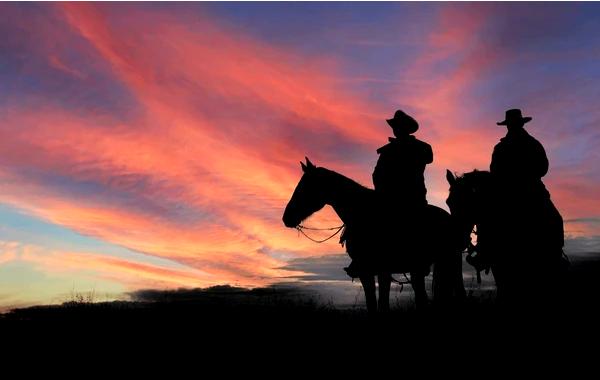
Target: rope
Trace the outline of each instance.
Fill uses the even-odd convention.
[[[327,241],[331,239],[342,231],[346,227],[345,224],[336,227],[324,228],[319,228],[307,227],[300,224],[296,227],[297,230],[310,240],[317,243],[322,243]],[[313,238],[304,232],[304,230],[323,231],[330,231],[335,230],[335,232],[327,238],[319,240]],[[404,285],[412,283],[406,274],[407,273],[402,273],[405,279],[404,281],[398,280],[390,275],[391,281],[401,286],[399,292],[402,292],[404,288]],[[351,280],[354,281],[354,278]]]
[[[345,228],[345,224],[342,224],[342,225],[338,227],[326,228],[316,228],[306,227],[302,225],[299,225],[295,228],[310,240],[317,243],[322,243],[328,241],[339,233]],[[311,237],[303,231],[305,230],[315,230],[319,231],[330,230],[336,230],[333,234],[326,238],[321,240],[315,239]]]
[[[316,230],[320,231],[329,230],[335,230],[343,228],[346,225],[344,224],[342,225],[337,227],[325,228],[319,228],[307,227],[300,224],[296,227],[299,228],[309,230]]]

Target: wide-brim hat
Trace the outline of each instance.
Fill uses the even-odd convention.
[[[400,128],[405,129],[407,133],[411,134],[417,131],[419,128],[418,122],[413,118],[401,110],[397,110],[394,115],[393,119],[386,119],[387,123],[393,128]]]
[[[523,117],[520,109],[510,109],[506,111],[505,116],[505,120],[504,120],[495,124],[504,126],[514,122],[521,122],[524,124],[532,120],[532,118],[530,117]]]

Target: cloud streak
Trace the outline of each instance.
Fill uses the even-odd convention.
[[[61,9],[70,28],[94,47],[98,58],[108,63],[114,75],[133,95],[139,117],[120,119],[108,114],[79,114],[47,102],[36,104],[37,110],[25,109],[17,104],[5,105],[0,129],[4,143],[2,147],[3,182],[8,184],[1,199],[50,221],[134,250],[171,259],[201,269],[220,281],[239,281],[246,285],[259,285],[284,275],[278,268],[284,263],[264,252],[277,251],[310,254],[331,251],[331,247],[316,249],[281,227],[281,212],[298,176],[297,161],[309,146],[318,153],[341,138],[350,142],[377,136],[368,129],[369,106],[349,97],[340,97],[319,71],[293,64],[287,54],[254,41],[232,36],[201,16],[194,27],[179,27],[176,21],[157,13],[134,9],[144,23],[128,23],[122,31],[123,13],[110,20],[108,7],[64,4]],[[86,74],[67,67],[59,55],[50,55],[47,64],[81,80]],[[305,133],[313,139],[299,147],[297,137]],[[152,37],[153,44],[142,40]]]

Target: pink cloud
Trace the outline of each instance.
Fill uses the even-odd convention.
[[[317,69],[296,64],[292,56],[252,40],[234,36],[204,18],[193,28],[184,28],[158,14],[142,12],[144,24],[130,23],[125,34],[108,23],[103,7],[63,4],[66,20],[95,47],[101,58],[107,61],[143,107],[140,118],[123,122],[106,115],[81,115],[47,104],[35,109],[24,109],[16,105],[6,108],[0,128],[4,184],[2,201],[15,205],[49,221],[101,239],[152,255],[170,258],[203,270],[207,278],[253,285],[262,284],[291,273],[277,269],[286,263],[269,252],[303,255],[340,251],[339,245],[316,246],[283,227],[280,220],[283,209],[300,175],[297,163],[308,149],[280,134],[289,122],[318,136],[321,128],[329,128],[361,143],[378,140],[370,125],[370,105],[358,99],[341,95],[336,86]],[[101,193],[79,193],[80,198],[74,198],[59,186],[48,183],[48,176],[67,179],[75,189],[78,184],[93,184]],[[178,204],[200,215],[184,221],[171,217],[166,205]],[[50,65],[68,71],[60,57],[49,56]],[[330,211],[320,215],[320,221],[338,223]],[[114,199],[116,195],[136,200],[130,205]],[[351,169],[350,165],[339,163],[343,169]]]

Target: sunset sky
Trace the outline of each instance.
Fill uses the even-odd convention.
[[[370,187],[377,148],[386,143],[391,131],[385,122],[399,107],[415,117],[422,126],[415,136],[433,145],[434,163],[425,170],[429,203],[444,207],[447,195],[446,168],[458,173],[488,167],[493,147],[506,131],[494,123],[503,119],[505,109],[517,107],[534,120],[526,128],[546,147],[551,170],[544,180],[565,220],[569,254],[600,253],[600,4],[498,3],[196,3],[65,4],[0,3],[0,282],[0,309],[68,299],[71,293],[92,291],[108,300],[138,289],[155,288],[203,287],[219,284],[258,286],[300,280],[320,264],[335,271],[328,259],[344,252],[335,239],[318,246],[282,225],[282,212],[301,174],[299,162],[307,154],[315,164],[343,173]],[[339,225],[337,217],[328,208],[305,223],[317,227]]]

